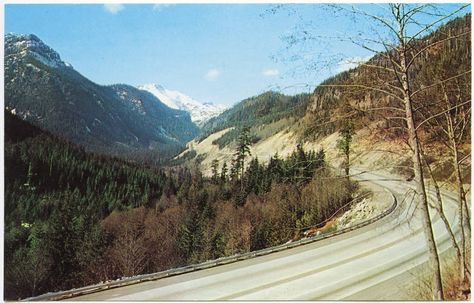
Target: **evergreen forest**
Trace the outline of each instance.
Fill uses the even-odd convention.
[[[325,151],[305,151],[299,144],[290,156],[282,158],[275,154],[266,165],[252,157],[249,142],[251,136],[249,128],[244,128],[238,138],[238,143],[232,163],[213,162],[213,176],[205,177],[194,166],[179,166],[171,168],[158,168],[107,156],[87,153],[81,148],[34,126],[5,111],[5,299],[25,298],[47,292],[64,290],[128,276],[159,271],[175,267],[281,244],[301,236],[301,229],[322,222],[351,201],[356,188],[347,178],[337,178],[325,163]]]

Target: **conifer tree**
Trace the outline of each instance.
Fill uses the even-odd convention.
[[[220,176],[221,182],[222,183],[228,182],[227,181],[227,164],[228,163],[224,162],[222,167]]]
[[[237,172],[237,176],[240,177],[241,191],[243,190],[243,179],[245,168],[245,160],[247,156],[251,156],[250,145],[251,145],[250,134],[250,127],[244,127],[241,132],[238,142],[237,150],[235,154],[234,163],[235,171]]]
[[[252,192],[256,194],[259,194],[261,186],[262,181],[261,170],[259,163],[258,158],[253,158],[249,165],[249,168],[247,172],[248,177],[247,178],[247,188],[246,193]]]
[[[345,157],[343,165],[345,172],[345,173],[347,177],[349,176],[350,166],[350,157],[351,145],[354,133],[354,126],[352,122],[353,121],[347,121],[339,132],[340,136],[340,138],[337,142],[337,147],[339,150],[344,156]]]
[[[216,184],[218,183],[219,176],[218,169],[219,165],[219,161],[216,159],[214,159],[211,164],[212,177],[212,181]]]

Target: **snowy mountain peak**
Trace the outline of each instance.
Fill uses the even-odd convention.
[[[146,84],[144,85],[138,86],[138,89],[144,90],[149,92],[158,98],[162,102],[169,107],[175,109],[181,109],[177,103],[177,102],[170,96],[175,94],[170,94],[171,91],[167,91],[165,88],[160,85],[156,84]]]
[[[178,91],[167,89],[160,85],[156,84],[146,84],[144,85],[138,86],[138,88],[149,92],[170,108],[183,110],[189,112],[191,116],[191,120],[198,125],[202,125],[203,123],[225,111],[227,108],[222,105],[215,105],[209,102],[204,103],[196,100]]]
[[[29,56],[46,65],[53,68],[66,67],[71,67],[70,65],[62,61],[58,53],[48,46],[40,39],[36,36],[32,34],[20,34],[8,33],[5,37],[5,56],[7,60],[13,57],[19,57],[23,58]]]

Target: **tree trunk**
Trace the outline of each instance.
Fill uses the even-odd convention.
[[[241,193],[243,193],[244,185],[244,178],[245,166],[244,168],[245,163],[245,159],[246,158],[242,157],[241,165],[240,182],[241,187],[240,189]]]
[[[346,159],[345,172],[347,177],[349,177],[350,173],[350,155],[348,151],[346,154]]]
[[[421,203],[421,208],[423,215],[423,224],[429,252],[430,263],[433,270],[434,293],[433,300],[444,300],[441,277],[440,263],[432,227],[426,190],[423,178],[423,173],[420,158],[417,134],[416,134],[412,112],[412,107],[409,98],[406,99],[406,113],[410,143],[413,150],[413,156],[412,156],[414,168],[416,185],[416,191],[419,198],[419,202]]]
[[[426,190],[423,175],[422,165],[420,156],[419,141],[416,130],[413,114],[413,110],[411,98],[411,93],[408,78],[408,70],[406,66],[406,47],[403,40],[402,43],[400,52],[401,80],[403,88],[403,92],[408,135],[409,137],[409,142],[413,152],[412,156],[416,183],[416,189],[423,216],[422,220],[428,248],[430,264],[433,271],[433,300],[444,300],[444,297],[441,278],[440,262],[432,227]],[[404,38],[403,31],[400,36]]]
[[[466,243],[465,222],[463,202],[464,198],[464,191],[463,187],[461,174],[460,169],[458,163],[458,153],[456,141],[452,136],[453,154],[453,162],[455,169],[456,179],[458,192],[457,190],[458,198],[459,223],[459,225],[461,232],[461,238],[462,270],[460,273],[460,278],[464,281],[465,279],[466,261]]]
[[[452,157],[452,163],[455,170],[457,188],[459,220],[458,219],[459,228],[461,232],[461,251],[460,270],[459,274],[462,281],[466,280],[465,279],[466,266],[465,262],[466,258],[466,238],[464,226],[465,219],[464,218],[464,214],[463,201],[465,197],[461,174],[459,163],[458,146],[455,135],[454,127],[454,123],[452,118],[449,112],[445,114],[447,125],[447,132],[449,139],[451,147]],[[444,98],[446,103],[446,107],[448,110],[451,106],[447,93],[443,85]]]
[[[455,235],[452,229],[450,224],[445,215],[444,210],[443,201],[438,183],[434,177],[430,166],[426,159],[425,154],[421,148],[422,157],[431,179],[433,182],[435,188],[437,200],[439,204],[434,206],[438,212],[445,226],[445,227],[449,234],[451,241],[456,252],[456,257],[458,261],[459,271],[460,277],[464,278],[465,263],[462,254],[461,249],[456,240]]]

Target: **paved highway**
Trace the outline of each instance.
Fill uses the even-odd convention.
[[[389,189],[397,198],[399,205],[391,214],[377,222],[354,231],[328,239],[272,254],[225,265],[153,281],[113,289],[73,298],[71,300],[111,300],[115,301],[130,300],[134,301],[183,300],[329,300],[352,299],[376,300],[385,299],[394,300],[411,299],[407,289],[416,277],[414,270],[424,266],[427,260],[426,245],[419,212],[407,192],[414,184],[396,177],[373,173],[362,173],[357,177],[375,190]],[[434,232],[440,252],[447,252],[451,247],[451,242],[443,224],[437,215],[434,215]],[[445,193],[445,207],[449,221],[455,220],[454,195]],[[392,199],[389,194],[386,199]]]

